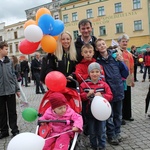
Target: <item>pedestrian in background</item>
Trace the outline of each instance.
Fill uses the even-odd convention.
[[[143,78],[142,82],[145,82],[147,72],[148,70],[148,78],[150,83],[150,47],[148,47],[147,46],[146,51],[143,56],[144,67],[144,71]]]
[[[37,94],[41,94],[42,91],[43,95],[45,92],[45,90],[43,86],[42,82],[40,82],[40,77],[41,69],[42,63],[41,65],[40,53],[36,52],[35,54],[35,58],[32,60],[31,65],[31,69],[33,73],[35,79],[36,85],[36,89],[35,93]],[[41,88],[41,92],[40,91]]]
[[[11,128],[11,132],[13,136],[14,136],[20,133],[19,132],[17,124],[17,120],[16,103],[16,94],[19,98],[20,96],[20,91],[15,73],[15,72],[12,61],[8,58],[8,45],[5,41],[1,41],[0,44],[0,139],[9,136],[9,127],[10,127]],[[9,124],[9,126],[8,127],[8,122]]]
[[[21,83],[22,79],[21,74],[21,70],[20,65],[18,61],[18,58],[17,57],[13,55],[12,57],[11,55],[11,60],[12,60],[15,71],[15,72],[17,79],[20,90],[21,98],[22,96],[22,101],[28,103],[26,96],[22,88]]]
[[[134,61],[134,82],[138,82],[137,78],[137,74],[138,62],[138,54],[136,50],[137,50],[136,46],[134,45],[132,45],[131,48],[131,53],[133,57]]]

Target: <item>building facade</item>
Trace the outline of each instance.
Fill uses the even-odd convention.
[[[112,39],[117,40],[119,36],[123,34],[127,34],[130,38],[129,45],[130,48],[132,44],[133,45],[137,45],[135,46],[140,47],[145,44],[150,44],[150,0],[116,0],[67,0],[62,3],[61,7],[61,11],[62,19],[65,24],[65,30],[71,32],[75,40],[78,34],[80,34],[78,30],[78,24],[81,19],[88,19],[92,22],[93,30],[93,34],[98,38],[103,38],[109,46],[111,43]]]

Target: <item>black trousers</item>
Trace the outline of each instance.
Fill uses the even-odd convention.
[[[123,101],[123,107],[122,111],[123,119],[126,119],[127,120],[131,118],[132,117],[131,104],[131,86],[127,86],[127,89],[124,94],[125,94],[125,97]]]
[[[15,94],[11,94],[13,95],[1,96],[0,97],[0,130],[2,134],[8,133],[9,132],[9,128],[10,127],[12,131],[11,130],[12,134],[17,133],[19,132],[17,124],[17,120],[16,105],[16,98]],[[7,122],[10,122],[9,123],[9,127],[8,126]],[[8,118],[8,121],[7,120]]]

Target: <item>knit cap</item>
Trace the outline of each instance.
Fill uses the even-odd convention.
[[[67,100],[63,94],[58,92],[55,92],[51,94],[49,99],[50,101],[50,102],[52,109],[54,109],[63,105],[66,105],[67,101]]]
[[[97,69],[101,72],[100,64],[99,64],[96,62],[91,62],[93,63],[89,64],[88,69],[88,73],[90,73],[93,69]]]

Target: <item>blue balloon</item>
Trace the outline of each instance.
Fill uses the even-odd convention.
[[[54,19],[51,15],[47,14],[45,14],[41,16],[38,21],[38,25],[41,29],[43,32],[43,34],[50,34],[53,29],[54,23]]]
[[[58,20],[54,20],[54,23],[53,28],[50,34],[51,36],[55,36],[61,34],[63,32],[64,28],[64,24],[61,20],[57,19]]]

